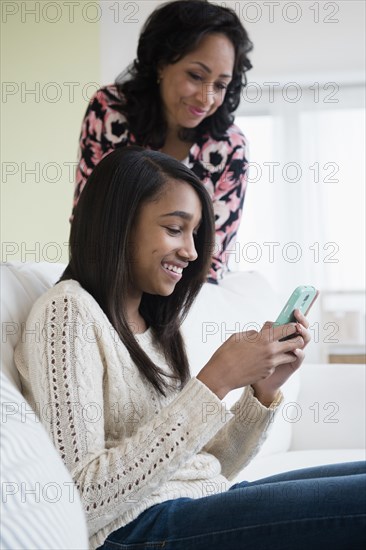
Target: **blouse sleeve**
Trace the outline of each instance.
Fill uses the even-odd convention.
[[[87,180],[94,168],[105,155],[127,142],[129,133],[126,118],[118,111],[113,107],[121,101],[117,96],[114,86],[110,86],[99,89],[91,99],[87,108],[82,124],[79,141],[78,162],[76,170],[73,209],[74,209]]]
[[[198,145],[196,151],[197,159],[192,168],[195,173],[200,177],[212,198],[215,217],[215,247],[209,277],[210,282],[218,283],[228,269],[228,261],[230,257],[230,250],[234,249],[236,236],[240,224],[247,182],[247,170],[248,166],[247,155],[247,142],[240,129],[234,125],[229,129],[225,138],[220,141],[215,141],[210,138],[204,140],[203,144]]]

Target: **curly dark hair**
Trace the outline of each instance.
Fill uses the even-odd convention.
[[[167,64],[174,64],[196,48],[205,35],[216,33],[224,34],[233,44],[235,52],[235,60],[232,80],[228,87],[224,101],[215,113],[205,119],[195,129],[182,129],[180,138],[185,141],[195,141],[198,137],[207,133],[215,139],[221,139],[234,120],[232,113],[236,110],[240,102],[241,91],[246,85],[246,73],[252,66],[246,54],[252,50],[253,45],[235,12],[228,8],[212,4],[205,0],[176,0],[158,7],[148,18],[140,34],[136,59],[125,71],[118,76],[115,83],[122,102],[112,107],[125,115],[128,120],[131,131],[135,136],[138,144],[158,149],[163,146],[166,138],[167,128],[159,91],[158,78],[158,68]]]

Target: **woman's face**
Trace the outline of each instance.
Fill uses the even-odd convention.
[[[197,258],[197,253],[195,248],[194,237],[200,223],[202,214],[201,202],[195,190],[187,183],[170,179],[159,197],[155,200],[142,205],[131,233],[132,286],[131,291],[137,298],[142,292],[166,296],[170,295],[174,290],[176,284],[184,275],[184,268]]]
[[[161,97],[168,123],[169,129],[174,130],[181,128],[193,128],[200,124],[202,120],[214,113],[224,101],[226,90],[232,78],[235,56],[234,46],[224,34],[209,34],[203,38],[196,49],[182,58],[176,63],[164,66],[159,71]]]

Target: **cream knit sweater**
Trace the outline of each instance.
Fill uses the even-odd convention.
[[[82,499],[87,519],[91,550],[102,545],[108,534],[130,522],[150,506],[171,499],[183,497],[198,498],[226,490],[230,485],[230,480],[257,454],[279,402],[266,409],[254,396],[252,389],[247,387],[231,411],[200,381],[193,377],[180,392],[174,383],[164,398],[141,377],[128,352],[97,302],[74,280],[59,283],[43,295],[33,306],[15,353],[15,361],[21,376],[24,395],[35,409],[72,476]],[[144,334],[136,335],[139,344],[160,367],[169,372],[163,356],[154,344],[151,331],[147,330]]]

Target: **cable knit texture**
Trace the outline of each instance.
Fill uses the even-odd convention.
[[[52,288],[35,303],[23,330],[21,339],[15,351],[15,359],[21,378],[24,395],[35,409],[72,476],[82,500],[87,519],[91,550],[100,546],[111,532],[130,522],[150,506],[171,499],[183,497],[198,498],[226,490],[230,482],[258,451],[265,438],[279,402],[267,408],[260,404],[250,388],[245,388],[241,397],[230,410],[202,383],[194,377],[180,390],[176,382],[171,382],[166,397],[162,396],[142,377],[113,327],[95,300],[75,281],[64,281]],[[151,358],[168,375],[170,370],[153,339],[152,331],[148,329],[144,334],[136,335],[139,344]]]

